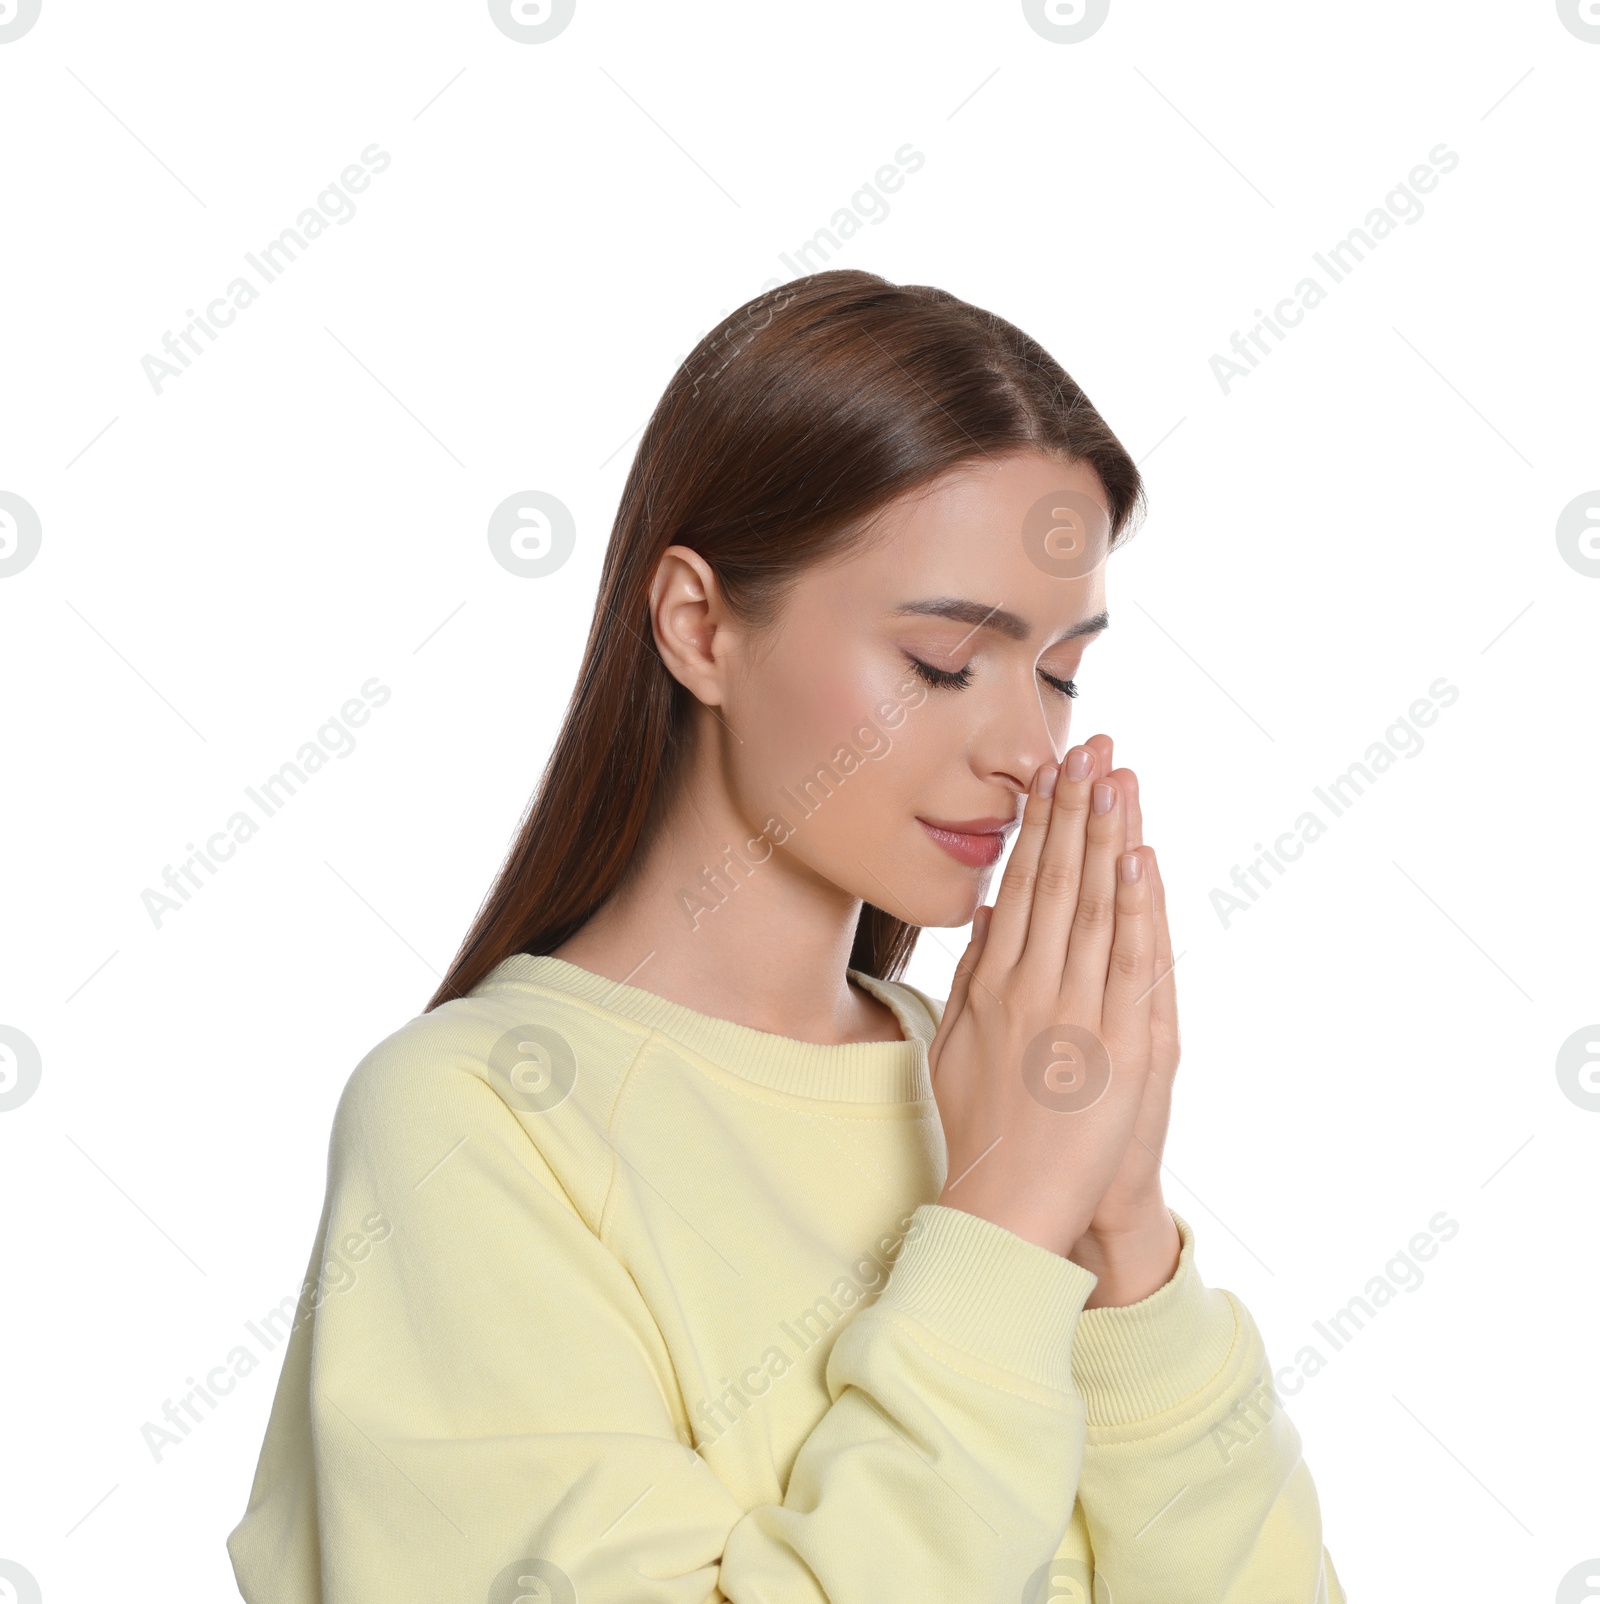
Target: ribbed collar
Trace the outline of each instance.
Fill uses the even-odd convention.
[[[762,1086],[802,1097],[858,1104],[903,1104],[932,1099],[926,1052],[935,1026],[914,999],[903,998],[892,984],[852,969],[849,976],[892,1009],[906,1035],[901,1041],[818,1044],[761,1031],[695,1011],[640,988],[619,983],[551,955],[518,953],[506,957],[473,990],[473,994],[508,988],[539,990],[576,1000],[597,1013],[646,1027],[733,1075]]]

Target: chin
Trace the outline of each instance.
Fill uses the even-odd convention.
[[[893,852],[852,854],[848,867],[861,870],[864,855],[874,872],[833,877],[835,885],[847,886],[864,901],[921,928],[959,928],[969,924],[985,900],[999,865],[975,867],[962,864],[921,835],[920,826],[915,826],[917,837],[912,843],[896,843]]]
[[[925,878],[914,904],[918,914],[914,922],[923,927],[936,928],[959,928],[971,923],[979,906],[985,902],[992,871],[977,874],[952,865],[950,872],[942,872],[936,884]]]

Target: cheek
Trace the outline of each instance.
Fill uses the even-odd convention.
[[[911,789],[901,748],[926,710],[925,687],[897,663],[863,653],[840,652],[835,639],[828,653],[799,662],[769,661],[746,706],[749,710],[738,727],[742,796],[754,814],[781,813],[819,845],[839,832],[862,831],[874,811],[891,806],[898,791]]]
[[[880,663],[834,651],[821,661],[811,660],[786,671],[780,667],[769,682],[769,694],[763,698],[763,744],[796,774],[804,774],[831,760],[842,745],[869,762],[888,747],[893,735],[879,709],[886,700],[893,702],[893,674]]]

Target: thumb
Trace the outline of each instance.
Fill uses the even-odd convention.
[[[964,1008],[974,970],[984,949],[994,909],[988,905],[980,905],[973,918],[971,939],[956,967],[950,992],[941,1020],[941,1034],[959,1015]]]

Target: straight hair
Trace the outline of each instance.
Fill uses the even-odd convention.
[[[787,588],[812,564],[846,554],[888,503],[973,460],[1031,447],[1094,468],[1104,490],[1112,551],[1143,519],[1145,490],[1136,465],[1077,383],[1035,340],[1004,319],[930,285],[897,285],[866,271],[830,270],[803,277],[747,301],[706,334],[673,375],[646,427],[628,473],[608,545],[582,663],[559,735],[500,871],[426,1011],[466,994],[512,953],[549,954],[578,930],[618,888],[672,807],[682,774],[693,698],[666,667],[655,645],[647,604],[652,580],[665,548],[678,543],[697,552],[715,573],[731,613],[754,632],[775,620]],[[891,981],[901,975],[921,929],[864,901],[854,935],[850,968]]]

